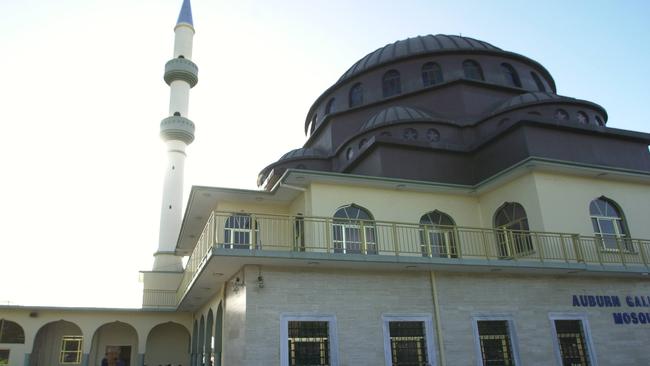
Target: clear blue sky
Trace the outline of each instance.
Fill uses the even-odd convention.
[[[163,64],[171,57],[174,25],[182,0],[26,0],[0,2],[0,69],[4,74],[0,96],[4,142],[0,146],[3,162],[0,220],[0,248],[3,259],[3,279],[0,283],[0,301],[39,305],[138,306],[140,301],[137,279],[139,269],[149,269],[157,243],[159,211],[165,153],[158,135],[159,122],[168,112],[168,88],[162,80]],[[200,66],[200,82],[191,95],[190,117],[197,125],[196,140],[187,151],[186,191],[192,184],[253,188],[258,171],[287,151],[302,146],[304,117],[313,100],[358,59],[389,42],[418,35],[444,33],[470,36],[537,60],[553,74],[560,94],[596,102],[608,110],[610,127],[649,132],[647,105],[650,100],[648,65],[650,58],[650,1],[440,1],[332,0],[326,1],[192,0],[196,29],[194,61]]]

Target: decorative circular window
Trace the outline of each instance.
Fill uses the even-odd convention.
[[[569,119],[569,115],[568,114],[565,110],[561,109],[557,109],[554,115],[554,119],[558,120],[559,121],[565,121]]]
[[[430,142],[436,142],[440,141],[440,135],[439,131],[433,128],[427,130],[427,140]]]
[[[363,138],[365,139],[363,139],[360,141],[358,147],[359,145],[359,149],[362,149],[367,143],[367,139]]]
[[[603,120],[600,116],[596,115],[595,118],[595,120],[598,126],[604,127],[605,125],[605,124]]]
[[[585,112],[579,111],[577,114],[577,119],[580,124],[589,124],[589,119]]]
[[[351,160],[354,155],[354,152],[352,148],[350,148],[352,147],[348,148],[346,152],[346,156],[347,160]]]
[[[418,136],[418,131],[412,128],[406,128],[403,133],[403,138],[406,140],[417,140]]]

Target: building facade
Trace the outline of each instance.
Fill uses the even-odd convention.
[[[161,124],[161,135],[169,148],[161,217],[160,242],[153,269],[142,272],[144,285],[143,308],[134,310],[14,307],[0,307],[0,365],[102,365],[104,359],[119,358],[126,365],[542,365],[648,365],[650,357],[644,347],[650,342],[650,208],[650,134],[609,128],[606,109],[592,102],[558,95],[552,75],[538,62],[473,38],[443,35],[416,37],[389,44],[360,59],[314,102],[305,119],[306,144],[265,167],[258,176],[259,191],[193,186],[183,215],[181,209],[185,148],[194,139],[194,124],[188,118],[189,91],[198,81],[198,69],[191,59],[193,26],[189,0],[185,0],[177,23],[174,56],[165,67],[165,79],[171,90],[169,115]]]

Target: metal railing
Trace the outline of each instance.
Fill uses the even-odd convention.
[[[181,300],[198,270],[208,259],[213,247],[237,250],[259,250],[340,254],[380,255],[409,257],[447,258],[451,260],[470,259],[481,259],[491,261],[517,261],[597,264],[602,265],[638,265],[647,267],[650,256],[650,240],[616,238],[617,248],[605,245],[603,238],[566,233],[519,231],[500,229],[426,225],[411,223],[353,220],[319,217],[267,215],[219,212],[214,211],[210,216],[186,265],[185,272],[177,293],[177,301]]]
[[[149,307],[160,308],[175,307],[177,303],[176,295],[177,291],[173,290],[161,290],[143,289],[143,307]]]

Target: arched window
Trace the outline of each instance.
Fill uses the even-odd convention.
[[[252,219],[250,215],[246,214],[235,214],[226,219],[224,227],[224,248],[233,249],[260,249],[260,242],[258,226],[256,221],[252,224]]]
[[[436,210],[427,213],[422,216],[420,220],[421,244],[422,252],[423,256],[443,257],[454,258],[458,256],[454,231],[455,222],[450,216],[445,213]]]
[[[358,84],[353,85],[349,93],[349,106],[350,108],[359,106],[363,104],[363,88],[361,83],[356,83]]]
[[[464,74],[467,79],[478,80],[484,81],[483,73],[481,68],[479,64],[475,61],[471,60],[466,60],[462,63]]]
[[[23,328],[17,323],[8,320],[0,319],[0,343],[13,344],[25,344],[25,337]]]
[[[622,212],[615,202],[604,197],[600,197],[591,201],[589,208],[590,215],[595,235],[602,241],[602,244],[605,249],[619,250],[619,248],[629,249],[628,241],[624,239],[629,237],[628,232]]]
[[[507,202],[496,211],[494,218],[494,226],[497,230],[498,255],[501,257],[512,257],[517,255],[530,254],[533,250],[533,246],[528,232],[529,228],[526,212],[521,204],[514,202]]]
[[[422,78],[423,86],[425,87],[437,84],[443,82],[443,76],[441,67],[437,63],[433,62],[427,62],[422,67]]]
[[[510,64],[506,63],[502,63],[501,66],[502,71],[506,81],[507,85],[517,87],[521,87],[522,85],[518,74],[514,68]]]
[[[338,209],[334,215],[333,220],[333,240],[335,253],[372,254],[378,254],[375,230],[374,220],[369,212],[362,207],[352,204]]]
[[[384,75],[382,79],[382,83],[383,97],[385,98],[401,94],[401,88],[400,73],[395,70],[388,70]]]
[[[531,71],[531,75],[537,87],[538,91],[542,92],[546,92],[546,88],[545,88],[544,84],[540,78],[536,73]]]
[[[331,98],[326,105],[325,111],[325,115],[327,115],[333,113],[335,110],[334,106],[335,100],[335,98]]]

